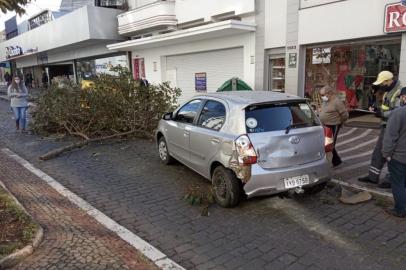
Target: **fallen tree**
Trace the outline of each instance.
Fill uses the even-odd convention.
[[[116,75],[103,74],[96,78],[90,89],[82,89],[79,85],[68,84],[61,87],[55,86],[43,90],[41,94],[35,102],[36,106],[32,114],[33,118],[31,128],[35,134],[48,135],[62,133],[81,138],[82,140],[61,148],[52,151],[40,157],[43,161],[59,155],[66,151],[81,147],[93,142],[128,136],[133,136],[143,138],[151,138],[159,120],[165,112],[172,111],[180,94],[180,89],[170,87],[168,83],[157,85],[144,86],[132,78],[132,74],[127,69],[119,68],[114,68]]]

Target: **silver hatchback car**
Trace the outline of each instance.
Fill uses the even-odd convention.
[[[293,95],[264,91],[230,91],[232,92],[212,93],[198,95],[185,103],[172,113],[165,114],[160,122],[156,132],[156,138],[160,159],[167,165],[175,159],[194,170],[212,182],[214,196],[218,204],[224,207],[232,207],[238,204],[241,197],[245,195],[249,197],[274,194],[294,189],[298,192],[321,190],[330,178],[330,166],[327,160],[324,147],[325,141],[323,128],[314,112],[305,99]]]

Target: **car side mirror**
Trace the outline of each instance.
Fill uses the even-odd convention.
[[[172,120],[173,117],[173,113],[171,112],[167,113],[166,112],[163,116],[163,119],[166,120]]]

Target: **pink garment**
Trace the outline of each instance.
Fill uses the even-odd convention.
[[[345,78],[348,72],[349,71],[341,71],[338,76],[337,79],[336,83],[336,87],[338,91],[346,91],[347,89],[345,82]]]
[[[359,53],[358,58],[358,65],[359,67],[363,67],[365,63],[366,57],[366,55],[364,51],[363,51]]]

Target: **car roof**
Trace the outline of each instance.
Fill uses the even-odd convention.
[[[243,106],[247,106],[253,104],[257,104],[271,102],[279,101],[296,100],[304,100],[306,99],[293,95],[289,94],[270,91],[227,91],[223,92],[218,92],[201,94],[196,96],[201,98],[208,97],[218,98],[227,101]]]

